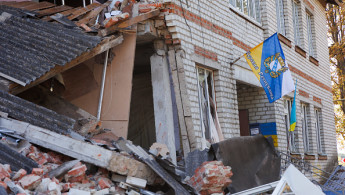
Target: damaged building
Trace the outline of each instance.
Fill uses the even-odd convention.
[[[247,143],[261,143],[262,153],[273,155],[268,157],[272,164],[263,164],[261,168],[271,166],[274,174],[246,186],[234,185],[229,192],[237,192],[278,180],[280,170],[285,164],[304,161],[313,167],[304,173],[310,179],[322,182],[323,170],[331,171],[337,163],[337,153],[327,38],[325,11],[327,3],[339,4],[339,1],[313,0],[268,0],[190,1],[186,0],[138,1],[129,0],[117,1],[53,1],[0,1],[0,130],[10,137],[24,140],[44,148],[55,148],[54,151],[118,174],[143,179],[150,185],[160,183],[162,178],[177,194],[188,194],[192,190],[171,178],[147,152],[156,143],[164,144],[170,167],[179,167],[191,152],[212,149],[214,158],[224,163],[212,163],[222,171],[221,178],[228,178],[241,172],[233,168],[241,165],[240,161],[227,163],[225,151],[232,151],[240,160],[251,161],[248,156],[242,158],[233,145],[232,150],[227,150],[223,142],[233,137],[235,143],[246,145],[239,137],[261,135],[272,138],[272,144],[257,137],[251,137]],[[297,98],[297,125],[294,133],[289,130],[293,92],[274,103],[269,102],[261,85],[243,58],[233,63],[238,58],[276,32],[280,33],[279,38],[294,79],[298,79]],[[31,172],[40,162],[28,162],[26,171]],[[226,180],[215,191],[224,189],[232,181]],[[188,182],[198,192],[206,189],[194,186]],[[1,164],[11,164],[13,160],[5,161],[0,160]],[[202,164],[207,170],[208,165],[200,162],[192,170]],[[136,158],[130,157],[122,152],[132,153]],[[266,160],[258,156],[257,164]],[[256,150],[245,150],[255,156]],[[260,174],[260,170],[253,170],[253,175]],[[84,166],[75,162],[72,167]],[[36,153],[33,146],[28,153]],[[204,162],[213,158],[204,156]],[[110,144],[114,139],[118,141],[115,145]],[[75,145],[73,140],[83,140]],[[279,152],[279,158],[272,153]],[[110,151],[115,147],[117,152]]]

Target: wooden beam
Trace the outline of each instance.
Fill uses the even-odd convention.
[[[137,177],[147,180],[152,184],[157,176],[148,166],[141,162],[123,155],[86,142],[73,139],[69,137],[32,125],[28,123],[12,119],[0,117],[0,127],[5,129],[12,130],[16,133],[21,135],[29,142],[60,153],[73,158],[104,168],[119,174]]]
[[[105,38],[103,41],[94,48],[92,50],[85,52],[79,56],[63,66],[61,66],[57,65],[53,68],[47,73],[39,78],[28,85],[24,87],[18,86],[12,89],[11,89],[10,93],[15,94],[17,94],[43,82],[59,73],[60,73],[69,69],[93,57],[105,51],[122,43],[123,39],[123,35],[121,35],[117,37],[113,36]]]
[[[13,4],[6,4],[11,7],[20,8],[30,5],[39,4],[36,2],[29,1],[26,1],[22,2],[13,2]]]
[[[42,10],[38,11],[38,17],[47,16],[45,15],[50,15],[61,12],[72,9],[73,7],[62,5],[60,6],[55,7]]]
[[[68,16],[70,15],[77,10],[81,8],[82,7],[79,7],[75,8],[61,12],[59,13],[67,17]],[[43,17],[42,20],[46,21],[50,21],[53,19],[49,16],[45,16],[47,17]]]
[[[55,7],[56,5],[52,3],[44,1],[45,2],[41,2],[33,5],[30,5],[22,7],[22,9],[25,9],[31,11],[37,10],[44,9],[52,7]]]
[[[87,14],[81,19],[77,22],[76,23],[79,27],[82,24],[86,24],[92,19],[98,15],[102,10],[108,6],[109,6],[109,5],[111,1],[109,1],[105,3],[96,8]]]
[[[122,28],[125,28],[130,26],[134,24],[136,24],[140,22],[148,19],[159,15],[160,14],[160,10],[156,10],[149,12],[132,18],[123,22],[122,22],[117,25],[112,26],[108,28],[104,29],[100,31],[99,30],[99,35],[104,36],[106,36],[117,31],[118,30]]]
[[[94,3],[92,4],[91,4],[85,7],[79,9],[72,13],[73,14],[67,17],[69,18],[67,19],[72,20],[92,10],[99,6],[103,5],[98,3]]]

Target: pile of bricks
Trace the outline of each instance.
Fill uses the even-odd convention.
[[[108,172],[108,170],[79,162],[72,167],[64,174],[56,178],[47,176],[49,172],[57,168],[65,162],[70,161],[70,158],[54,152],[44,152],[32,145],[23,152],[29,158],[35,161],[39,164],[39,168],[33,168],[30,174],[24,168],[17,171],[11,170],[11,166],[7,164],[0,164],[0,185],[9,193],[17,191],[16,195],[33,194],[66,195],[69,194],[93,194],[97,195],[108,194],[125,194],[127,190],[120,187],[120,182],[115,182],[111,180],[115,173]],[[88,170],[90,169],[96,169],[94,170]],[[126,184],[127,187],[130,184]]]
[[[214,194],[223,194],[224,189],[229,185],[230,185],[232,181],[231,182],[230,178],[233,174],[231,170],[231,167],[227,166],[226,165],[225,167],[221,161],[207,161],[209,162],[204,162],[201,166],[196,169],[194,175],[189,179],[186,182],[194,188],[198,193],[203,195]]]

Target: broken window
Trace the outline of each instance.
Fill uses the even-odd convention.
[[[200,114],[200,122],[201,128],[203,135],[203,137],[211,143],[220,142],[219,138],[222,137],[221,129],[220,127],[216,110],[216,106],[214,86],[213,71],[197,67],[198,87],[199,102]]]
[[[301,46],[301,37],[300,26],[300,18],[299,4],[298,2],[293,0],[292,2],[293,18],[294,33],[294,37],[295,45],[300,46]]]
[[[230,2],[231,6],[237,9],[242,12],[246,15],[254,19],[258,22],[261,23],[260,5],[260,0],[230,0]]]
[[[293,100],[291,99],[285,99],[284,104],[284,105],[285,123],[287,135],[287,139],[289,147],[290,152],[295,153],[299,152],[298,151],[297,148],[297,144],[296,140],[297,136],[297,132],[295,128],[295,131],[289,131],[290,127],[290,120],[292,104]]]
[[[309,130],[308,115],[309,106],[306,104],[302,104],[301,108],[302,114],[301,112],[302,123],[303,137],[304,145],[304,149],[305,153],[309,153],[310,151],[309,132],[310,134]]]
[[[276,4],[277,24],[278,33],[282,34],[282,35],[286,36],[285,28],[284,13],[284,5],[283,0],[276,0]]]
[[[320,154],[324,154],[325,152],[325,151],[323,147],[322,142],[321,132],[322,128],[321,124],[322,120],[321,109],[317,108],[315,110],[315,116],[316,120],[315,123],[316,133],[317,143],[318,153]]]

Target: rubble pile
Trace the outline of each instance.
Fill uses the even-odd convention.
[[[96,167],[92,165],[81,162],[51,151],[47,152],[43,152],[37,147],[32,145],[22,152],[22,153],[39,164],[39,167],[34,168],[28,173],[24,168],[17,171],[11,170],[11,166],[7,164],[0,164],[0,184],[10,195],[11,193],[18,194],[47,194],[51,195],[68,194],[94,194],[98,195],[107,194],[125,194],[127,190],[132,191],[132,195],[142,187],[142,191],[146,187],[147,181],[145,180],[133,177],[127,177],[111,173],[107,169]]]

